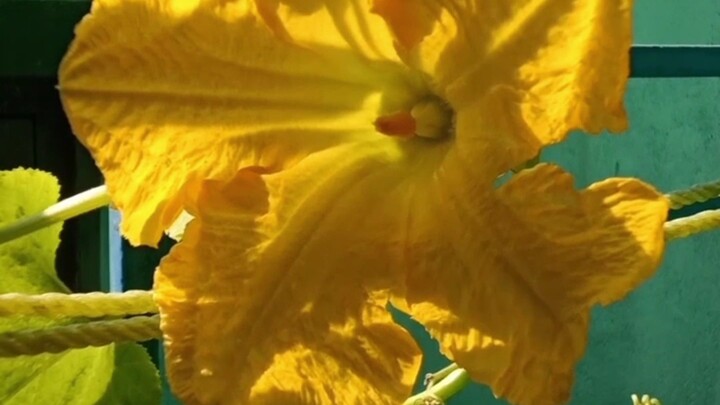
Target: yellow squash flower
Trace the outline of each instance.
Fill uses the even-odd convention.
[[[541,147],[562,141],[571,129],[624,131],[627,123],[623,102],[631,37],[631,0],[95,0],[61,67],[59,86],[72,127],[102,170],[115,205],[123,212],[123,234],[134,244],[154,245],[183,210],[194,216],[182,239],[160,266],[154,290],[161,311],[170,379],[175,392],[188,404],[399,404],[409,395],[419,369],[420,351],[408,333],[393,322],[385,307],[389,302],[413,316],[440,342],[442,351],[512,404],[560,404],[569,398],[575,367],[586,347],[590,307],[617,301],[654,273],[662,254],[667,202],[654,189],[634,179],[609,179],[577,192],[570,176],[554,165],[540,165],[514,175],[506,185],[495,186],[497,177],[536,155]]]

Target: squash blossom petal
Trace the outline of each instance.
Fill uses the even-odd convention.
[[[397,404],[409,395],[419,369],[420,351],[407,332],[394,324],[385,308],[389,301],[419,320],[440,343],[443,352],[469,371],[471,376],[514,404],[561,404],[569,398],[576,365],[586,348],[590,307],[619,300],[654,273],[662,256],[667,201],[651,187],[633,179],[609,179],[576,191],[569,174],[547,163],[514,175],[509,182],[497,188],[495,178],[536,155],[541,147],[562,141],[570,130],[621,131],[628,125],[623,103],[631,38],[631,0],[430,0],[426,1],[274,0],[95,0],[62,64],[59,88],[73,129],[101,168],[114,202],[123,214],[122,232],[132,243],[153,245],[184,210],[194,218],[156,274],[155,293],[161,311],[171,385],[182,400],[190,404]]]

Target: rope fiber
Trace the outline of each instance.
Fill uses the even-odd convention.
[[[160,322],[159,315],[153,316],[140,316],[122,319],[73,324],[43,329],[8,332],[0,334],[0,357],[14,357],[24,355],[34,355],[44,353],[58,353],[70,349],[82,348],[91,346],[97,347],[119,342],[134,342],[145,341],[160,338],[162,334],[159,327]]]
[[[150,291],[132,290],[122,293],[110,293],[94,292],[83,294],[48,293],[36,295],[14,293],[0,294],[0,317],[23,315],[34,315],[52,318],[75,317],[83,317],[96,318],[110,316],[119,316],[134,315],[158,312]]]
[[[677,209],[697,203],[701,203],[712,199],[720,197],[720,179],[718,181],[697,185],[685,190],[682,190],[666,194],[666,196],[670,202],[671,209]]]
[[[700,233],[717,229],[720,229],[720,209],[704,211],[688,217],[676,219],[666,223],[664,227],[667,241],[688,237]]]

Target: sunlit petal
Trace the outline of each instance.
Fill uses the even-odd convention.
[[[524,155],[535,156],[539,147],[563,140],[569,131],[577,129],[595,133],[608,129],[615,132],[626,130],[627,122],[623,99],[629,72],[629,49],[631,45],[631,0],[612,1],[600,0],[435,0],[419,2],[396,0],[373,0],[375,11],[384,18],[402,45],[401,54],[406,61],[427,74],[436,92],[450,103],[457,113],[473,108],[472,115],[485,115],[488,121],[496,117],[478,103],[482,98],[487,100],[484,104],[499,104],[510,107],[506,115],[514,117],[516,131],[527,132],[537,143]],[[508,138],[505,142],[519,141],[506,133],[489,133],[487,137]],[[484,131],[484,127],[475,127],[473,131]]]
[[[182,240],[160,266],[154,287],[162,315],[170,379],[177,394],[190,404],[399,404],[409,395],[419,368],[419,351],[408,333],[393,322],[385,307],[390,296],[403,294],[404,277],[401,264],[404,251],[406,208],[410,203],[413,173],[421,169],[405,162],[409,151],[383,147],[383,141],[329,149],[311,156],[292,168],[268,176],[245,170],[229,183],[204,182],[191,212],[195,218],[189,225]]]
[[[408,299],[412,315],[427,327],[438,339],[444,352],[453,358],[477,380],[489,384],[497,394],[516,404],[558,404],[567,400],[573,383],[574,369],[585,350],[590,308],[596,304],[609,304],[622,298],[653,274],[661,258],[664,244],[663,227],[668,208],[667,201],[653,189],[634,179],[610,179],[578,192],[573,189],[571,177],[554,166],[542,165],[522,172],[498,190],[490,192],[473,191],[463,186],[460,173],[437,182],[435,204],[414,205],[414,214],[425,228],[415,227],[415,234],[434,232],[435,238],[413,250],[409,264]]]
[[[373,14],[368,21],[350,9],[354,2],[329,2],[333,7],[310,7],[288,19],[281,29],[290,37],[283,37],[268,25],[266,2],[263,17],[258,16],[253,4],[243,1],[185,1],[95,0],[92,12],[77,28],[76,37],[62,65],[59,86],[73,130],[92,153],[104,175],[115,204],[124,214],[122,229],[132,243],[154,244],[180,213],[188,183],[206,178],[227,180],[243,167],[260,166],[271,172],[289,166],[314,151],[375,136],[372,122],[380,115],[404,108],[423,91],[423,84],[394,59],[391,41],[382,20]],[[290,13],[285,5],[279,12]]]
[[[394,324],[384,307],[390,299],[426,326],[448,354],[474,377],[517,405],[555,405],[568,399],[577,363],[585,350],[590,307],[619,300],[653,274],[661,258],[667,203],[655,190],[637,180],[611,179],[576,192],[568,175],[555,166],[543,165],[521,172],[497,189],[495,179],[535,155],[543,146],[562,141],[572,129],[622,131],[627,124],[622,99],[627,79],[631,0],[444,0],[413,1],[297,0],[96,0],[60,69],[60,91],[74,131],[92,153],[124,218],[123,232],[132,243],[153,245],[185,209],[193,219],[157,274],[155,289],[163,320],[171,382],[178,395],[189,404],[396,404],[408,395],[418,368],[418,349],[407,333]]]

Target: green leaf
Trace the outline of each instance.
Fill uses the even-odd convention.
[[[67,351],[63,353],[0,359],[0,405],[88,405],[99,404],[116,405],[133,404],[146,405],[159,404],[161,400],[160,383],[158,373],[144,349],[135,343]],[[54,269],[55,253],[60,241],[59,236],[62,224],[57,224],[4,244],[0,244],[0,293],[16,292],[33,293],[69,291],[57,277]],[[59,184],[51,174],[31,169],[17,169],[10,171],[0,171],[0,224],[8,223],[25,216],[37,213],[55,203],[59,197]],[[0,318],[0,333],[14,330],[43,328],[64,324],[73,320],[55,320],[39,317],[24,316]]]
[[[0,244],[0,269],[1,273],[0,293],[15,292],[37,293],[55,291],[68,293],[68,290],[57,277],[54,269],[55,253],[60,241],[59,235],[62,224],[59,223],[4,244]],[[0,224],[6,224],[26,216],[38,213],[58,201],[59,195],[59,186],[57,180],[50,174],[30,169],[18,169],[10,171],[0,171]],[[0,322],[1,331],[5,322]]]
[[[138,344],[116,344],[115,349],[115,367],[112,378],[103,396],[97,403],[98,405],[157,404],[161,401],[162,392],[159,381],[159,374],[146,350]]]

